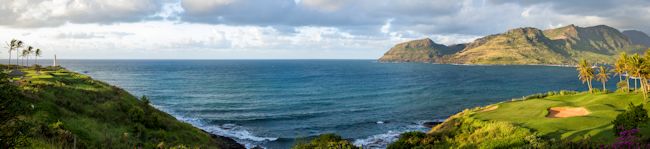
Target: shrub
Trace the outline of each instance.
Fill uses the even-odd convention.
[[[628,82],[626,81],[621,81],[616,84],[617,86],[617,92],[628,92],[629,90],[628,86]]]
[[[639,132],[639,130],[635,128],[636,129],[624,130],[618,133],[618,137],[619,136],[616,140],[616,142],[611,145],[611,148],[650,148],[650,144],[644,142],[637,136]]]
[[[614,121],[612,121],[614,131],[616,135],[620,135],[621,132],[626,130],[630,130],[638,128],[641,124],[647,123],[648,119],[647,110],[644,109],[642,105],[635,106],[631,103],[630,103],[627,111],[625,111],[618,115],[617,116]]]
[[[296,144],[291,148],[295,149],[359,149],[348,141],[337,135],[333,134],[323,134],[315,138],[308,143],[300,143],[300,142]]]
[[[21,115],[26,114],[31,111],[23,99],[25,98],[16,87],[10,83],[10,79],[6,73],[0,72],[0,148],[13,148],[18,146],[26,145],[25,138],[25,134],[29,128],[27,123],[23,120],[19,118]]]
[[[529,147],[531,143],[538,145],[543,143],[536,135],[527,129],[507,122],[491,121],[484,121],[470,117],[472,111],[466,110],[452,117],[444,123],[434,128],[430,134],[426,134],[421,132],[411,132],[402,134],[398,140],[387,147],[391,149],[414,148],[522,148]]]
[[[543,98],[548,96],[548,94],[538,93],[536,94],[534,94],[526,96],[522,99],[526,100],[533,99],[538,99]]]

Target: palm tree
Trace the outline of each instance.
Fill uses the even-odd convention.
[[[24,46],[23,41],[17,40],[16,43],[16,47],[15,45],[14,49],[16,52],[16,69],[18,68],[19,54],[18,49],[22,48]]]
[[[29,54],[29,53],[25,48],[21,53],[22,60],[20,61],[22,61],[22,65],[25,66],[26,66],[25,63],[25,59]]]
[[[594,77],[594,71],[591,67],[591,63],[590,65],[586,60],[582,59],[579,63],[577,67],[577,70],[579,74],[578,76],[580,80],[584,83],[587,83],[589,91],[590,92],[592,92],[592,87],[591,82]]]
[[[600,66],[599,68],[599,72],[596,76],[596,79],[601,82],[602,82],[603,92],[606,92],[606,82],[608,81],[609,77],[607,73],[607,69],[603,66]]]
[[[635,77],[639,78],[640,79],[641,87],[642,91],[641,91],[644,96],[644,100],[646,99],[647,95],[647,90],[646,92],[647,86],[647,80],[646,80],[648,73],[648,69],[649,67],[646,58],[641,57],[637,54],[634,54],[633,56],[629,58],[630,73]],[[650,54],[645,56],[650,58]],[[635,85],[636,87],[636,83],[635,81]]]
[[[639,79],[642,65],[643,65],[643,58],[639,57],[641,56],[637,54],[635,54],[628,58],[627,63],[628,75],[631,75],[631,77],[636,77],[636,79]],[[635,86],[634,90],[638,89],[637,81],[634,81]]]
[[[37,49],[36,49],[34,53],[35,59],[35,64],[38,64],[38,57],[40,57],[42,53],[41,49],[39,48]]]
[[[623,51],[620,55],[619,59],[617,59],[614,65],[614,67],[612,71],[617,75],[619,76],[619,83],[622,83],[623,81],[622,77],[626,72],[626,68],[627,54],[624,52]],[[628,77],[626,74],[626,80],[625,85],[627,85],[627,90],[629,90],[629,84]]]
[[[16,49],[16,45],[18,40],[14,39],[12,39],[7,45],[9,49],[8,52],[9,57],[8,62],[9,60],[8,64],[11,65],[11,52],[15,50]]]
[[[30,56],[33,52],[34,48],[32,46],[28,46],[26,52],[26,56],[25,54],[26,59],[27,63],[26,61],[27,65],[25,65],[29,67],[29,54]]]

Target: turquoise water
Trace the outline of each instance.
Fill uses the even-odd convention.
[[[86,73],[96,79],[102,80],[125,89],[137,96],[147,95],[156,107],[209,132],[235,138],[240,142],[250,146],[261,145],[270,148],[287,148],[291,146],[295,138],[308,137],[326,133],[336,133],[352,140],[358,145],[381,147],[395,138],[401,131],[424,131],[428,130],[420,124],[424,122],[440,120],[463,109],[512,99],[535,93],[559,90],[584,90],[585,88],[577,78],[575,68],[542,66],[473,66],[403,63],[378,63],[372,60],[60,60],[63,66],[75,71]],[[614,83],[610,83],[610,87],[614,88]]]

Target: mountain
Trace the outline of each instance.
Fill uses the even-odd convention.
[[[506,33],[488,36],[476,40],[468,44],[466,48],[452,56],[450,61],[457,63],[486,64],[555,64],[566,63],[567,59],[552,42],[554,42],[546,37],[541,30],[533,28],[520,28],[507,31]]]
[[[645,46],[650,47],[650,37],[646,34],[643,32],[635,30],[625,30],[627,31],[623,31],[622,33],[629,38],[632,43],[632,44],[641,45]]]
[[[384,56],[380,58],[380,61],[408,62],[441,62],[443,56],[454,54],[465,47],[461,45],[451,46],[449,47],[444,45],[435,43],[430,38],[423,39],[415,40],[398,44],[386,52]]]
[[[470,64],[548,64],[559,65],[574,64],[580,59],[586,59],[593,62],[604,63],[611,63],[615,55],[621,52],[634,53],[639,53],[648,46],[635,44],[625,35],[616,29],[605,25],[601,25],[589,27],[580,27],[573,25],[568,26],[552,29],[544,30],[528,27],[512,29],[504,33],[496,34],[477,39],[472,42],[449,46],[440,45],[435,43],[429,39],[421,39],[398,44],[389,50],[379,61],[384,62],[422,62],[445,63]],[[425,42],[428,46],[414,46],[417,45],[424,45]]]

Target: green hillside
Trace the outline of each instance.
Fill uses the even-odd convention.
[[[640,53],[648,47],[644,45],[633,43],[638,37],[629,37],[614,28],[603,25],[588,27],[580,27],[573,25],[545,30],[541,30],[534,28],[518,28],[510,30],[504,33],[491,35],[481,38],[469,43],[447,46],[437,44],[429,39],[422,39],[398,44],[387,52],[378,60],[384,62],[420,62],[443,63],[472,64],[538,64],[571,65],[575,64],[578,60],[583,59],[598,63],[612,63],[615,56],[621,52],[632,53]],[[422,43],[425,41],[431,41],[425,43],[436,46],[428,46],[412,48],[410,45]]]
[[[1,130],[3,143],[1,148],[7,148],[14,145],[30,148],[150,148],[162,147],[166,148],[175,147],[208,148],[244,148],[231,139],[209,134],[186,123],[180,122],[170,115],[160,111],[151,106],[146,98],[139,99],[119,88],[93,79],[88,76],[55,67],[44,68],[37,72],[38,68],[20,68],[25,74],[7,77],[7,73],[11,71],[6,65],[0,65],[0,85],[3,91],[0,95],[3,119]]]

